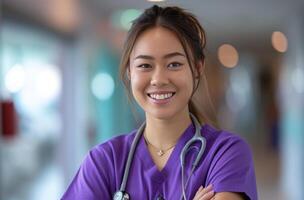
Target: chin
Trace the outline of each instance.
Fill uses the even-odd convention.
[[[147,110],[146,112],[146,116],[149,117],[159,119],[170,119],[172,116],[172,114],[166,111],[162,110],[157,111],[155,110],[151,111]]]
[[[169,120],[173,118],[177,115],[178,112],[176,111],[168,110],[162,109],[164,110],[154,110],[150,112],[148,111],[146,112],[148,116],[156,119],[163,120]]]

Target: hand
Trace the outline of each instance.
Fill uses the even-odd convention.
[[[212,200],[215,194],[213,190],[213,188],[211,184],[209,185],[205,188],[204,188],[201,186],[196,193],[194,199],[192,200]]]

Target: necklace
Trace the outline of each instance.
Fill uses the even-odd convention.
[[[176,146],[176,144],[175,144],[172,146],[166,149],[160,149],[156,147],[148,141],[148,140],[144,134],[144,138],[146,142],[146,143],[155,149],[156,149],[156,152],[159,157],[163,156],[164,154],[168,152],[168,151]]]

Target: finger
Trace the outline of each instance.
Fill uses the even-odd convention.
[[[202,196],[198,196],[196,195],[193,200],[214,200],[214,198],[215,192],[213,191],[211,191],[207,193]]]
[[[206,187],[201,189],[199,193],[202,195],[203,195],[207,193],[213,189],[213,187],[211,184]]]
[[[207,193],[213,189],[213,185],[211,184],[210,184],[205,188],[203,188],[203,193]]]
[[[200,195],[201,197],[200,192],[204,189],[202,188],[204,187],[200,186],[196,193],[194,198],[192,199],[195,200],[199,200]]]
[[[213,186],[211,184],[209,185],[205,188],[204,188],[201,186],[197,192],[195,196],[195,198],[200,199],[201,198],[206,194],[211,191],[212,191],[213,187],[212,189]]]
[[[210,191],[204,195],[203,196],[201,199],[202,200],[211,200],[211,198],[213,198],[215,194],[216,193],[212,190],[213,191]]]
[[[200,186],[196,193],[197,194],[204,189],[203,186]]]

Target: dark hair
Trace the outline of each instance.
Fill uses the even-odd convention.
[[[202,73],[200,65],[204,65],[205,57],[204,50],[206,43],[205,31],[204,30],[194,15],[178,7],[162,7],[154,5],[143,12],[138,18],[134,20],[128,34],[124,45],[120,67],[120,77],[128,91],[130,96],[130,83],[127,75],[130,62],[129,58],[135,43],[140,34],[146,30],[158,26],[166,28],[175,33],[180,41],[185,51],[191,70],[193,77],[193,91],[192,96],[189,102],[189,111],[199,118],[200,123],[209,121],[202,111],[201,113],[193,101],[193,97],[200,83]]]

